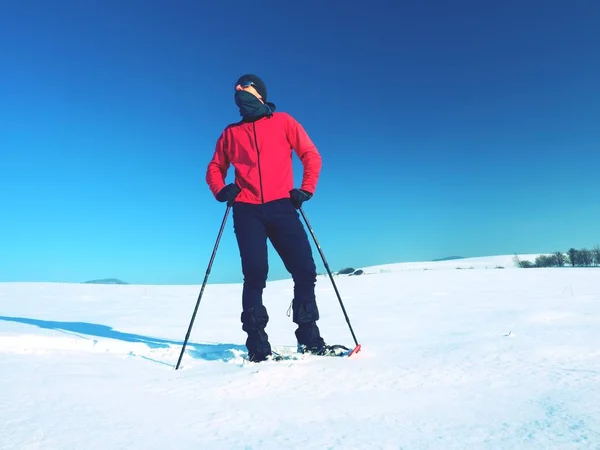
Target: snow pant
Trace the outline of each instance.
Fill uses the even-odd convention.
[[[270,353],[270,347],[265,329],[269,319],[267,311],[263,304],[262,296],[268,276],[268,258],[267,239],[269,239],[294,281],[294,295],[292,304],[293,321],[299,326],[295,333],[299,344],[310,346],[323,345],[316,322],[319,318],[315,295],[316,268],[307,234],[300,220],[298,213],[287,198],[261,204],[233,203],[233,217],[234,229],[239,249],[244,280],[243,284],[241,321],[243,330],[248,333],[247,345],[249,352]]]

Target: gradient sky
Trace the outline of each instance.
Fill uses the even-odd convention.
[[[323,156],[323,169],[315,197],[304,208],[332,270],[396,262],[433,259],[453,255],[471,256],[554,251],[600,244],[600,26],[600,1],[388,1],[348,2],[80,0],[42,1],[0,2],[0,281],[82,281],[113,276],[131,283],[202,283],[225,208],[212,197],[203,177],[221,129],[240,118],[233,100],[233,81],[244,72],[256,73],[266,81],[270,100],[303,124]],[[230,216],[210,277],[209,282],[241,282],[241,268]],[[272,249],[270,280],[289,276]],[[301,166],[295,160],[296,180],[301,180]],[[324,272],[323,263],[315,250],[318,270]]]

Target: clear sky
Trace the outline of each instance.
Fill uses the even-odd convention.
[[[600,1],[372,1],[256,1],[22,0],[0,4],[0,281],[83,281],[114,276],[130,283],[202,283],[225,208],[213,198],[205,182],[205,171],[222,128],[240,118],[233,100],[233,82],[241,73],[257,73],[267,83],[270,100],[303,124],[323,156],[323,168],[316,194],[304,208],[332,269],[438,258],[453,255],[470,256],[565,250],[600,244],[600,26]],[[230,215],[210,278],[211,282],[241,282],[241,268]],[[270,280],[289,276],[272,250]],[[301,165],[295,160],[296,180],[301,180]],[[319,272],[325,268],[315,250]]]

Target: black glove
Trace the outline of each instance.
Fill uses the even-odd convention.
[[[294,189],[290,191],[290,195],[291,201],[294,207],[298,210],[302,205],[302,203],[312,198],[313,194],[307,191],[300,189]]]
[[[232,183],[227,185],[223,188],[217,193],[216,198],[219,202],[225,202],[232,203],[241,191],[241,190],[236,184]]]

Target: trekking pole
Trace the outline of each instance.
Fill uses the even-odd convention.
[[[359,344],[356,337],[351,325],[343,303],[332,274],[323,252],[312,228],[301,206],[299,210],[310,232],[322,259],[329,276],[343,312],[346,321],[348,325],[353,338],[355,344],[355,348],[350,352],[350,356],[354,354],[359,352],[361,348],[361,344]]]
[[[202,296],[206,285],[217,250],[232,204],[228,203],[222,223],[214,247],[201,289],[192,316],[183,345],[175,370],[178,370],[189,338]]]

